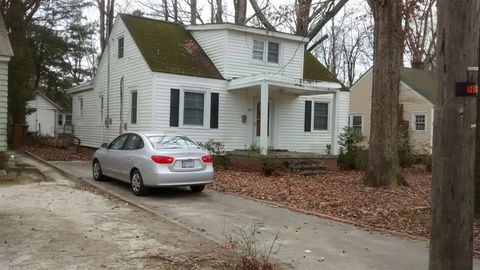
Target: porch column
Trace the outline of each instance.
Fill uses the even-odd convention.
[[[269,87],[267,82],[263,81],[261,84],[261,89],[260,108],[261,106],[260,113],[261,111],[260,118],[261,125],[260,128],[260,154],[263,155],[267,155],[268,147],[268,107],[269,91],[268,87]]]
[[[338,153],[337,149],[338,145],[338,138],[339,120],[338,115],[339,117],[339,113],[338,111],[339,107],[338,102],[338,98],[339,92],[335,91],[333,95],[332,110],[332,133],[331,131],[332,137],[331,148],[331,152],[333,155],[337,155]]]

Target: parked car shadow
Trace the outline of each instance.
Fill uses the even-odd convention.
[[[209,196],[204,192],[196,193],[191,191],[189,187],[185,186],[176,186],[172,187],[156,187],[154,188],[148,187],[148,193],[143,197],[163,199],[188,198],[204,198]],[[108,177],[104,180],[107,190],[109,186],[115,189],[122,189],[130,191],[130,186],[128,183]]]

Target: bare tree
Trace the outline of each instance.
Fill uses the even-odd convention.
[[[286,9],[286,15],[281,12],[277,9],[275,10],[276,16],[283,20],[282,22],[288,25],[290,20],[292,19],[291,14],[294,14],[294,19],[295,23],[294,32],[295,34],[309,37],[314,43],[308,49],[312,50],[322,42],[316,42],[315,38],[323,27],[339,12],[348,1],[349,0],[328,0],[313,2],[313,0],[297,0],[292,10]],[[267,30],[275,31],[275,28],[267,17],[265,16],[266,12],[261,9],[255,0],[249,0],[255,12],[255,14]],[[322,36],[320,40],[324,39]]]
[[[223,23],[223,5],[222,0],[216,0],[216,5],[215,22],[218,23]]]
[[[191,25],[195,25],[196,24],[197,14],[197,1],[195,0],[190,0],[190,23]]]
[[[97,7],[99,11],[99,25],[100,23],[99,31],[99,35],[101,48],[101,52],[103,53],[110,33],[113,26],[115,4],[115,0],[96,0]]]
[[[245,25],[246,21],[247,4],[246,0],[234,0],[234,8],[235,12],[234,19],[235,24],[241,25]]]
[[[437,40],[437,59],[438,63],[437,76],[438,90],[434,124],[433,148],[432,203],[432,217],[429,270],[456,269],[472,269],[472,261],[474,185],[474,155],[475,133],[470,125],[476,121],[476,98],[470,97],[456,97],[452,88],[457,82],[466,81],[466,67],[476,65],[479,58],[480,2],[475,0],[454,1],[448,0],[438,0],[437,30],[439,34]]]
[[[423,68],[427,65],[429,65],[430,69],[433,69],[434,59],[434,53],[436,33],[434,17],[434,12],[436,0],[406,0],[403,15],[405,38],[405,44],[409,54],[411,66],[415,68]]]
[[[364,179],[365,184],[369,186],[380,186],[395,187],[406,183],[400,169],[398,154],[398,118],[399,96],[400,70],[402,59],[403,48],[402,17],[402,0],[381,1],[375,0],[369,0],[369,4],[372,10],[374,19],[374,47],[373,70],[372,102],[371,115],[371,127],[367,170]]]

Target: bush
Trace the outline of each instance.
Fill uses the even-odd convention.
[[[339,137],[340,153],[338,157],[337,164],[340,169],[350,170],[355,169],[360,170],[364,170],[367,165],[368,153],[360,144],[364,141],[365,137],[361,135],[354,132],[353,128],[349,127],[345,127]]]
[[[401,134],[399,137],[398,153],[400,166],[403,168],[412,166],[413,165],[417,163],[419,159],[412,142],[410,138],[410,134]]]
[[[217,156],[221,156],[225,155],[226,151],[225,152],[225,147],[224,143],[215,141],[212,139],[211,139],[204,143],[202,142],[197,142],[198,145],[206,150],[210,152],[211,155]]]
[[[262,173],[266,176],[268,177],[273,175],[275,173],[276,169],[276,167],[274,163],[270,159],[266,158],[262,158],[261,163]]]
[[[0,170],[2,170],[6,169],[9,159],[9,158],[8,154],[4,152],[0,152]]]

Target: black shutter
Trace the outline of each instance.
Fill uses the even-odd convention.
[[[179,89],[171,89],[170,104],[170,126],[174,127],[178,127],[179,125]]]
[[[218,128],[218,123],[219,105],[219,93],[211,93],[211,106],[210,111],[210,128]]]
[[[305,101],[305,112],[304,127],[304,131],[306,132],[311,131],[311,119],[312,105],[312,101]]]

